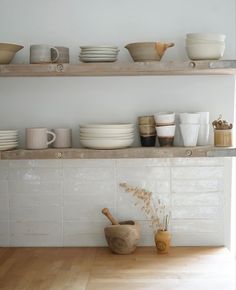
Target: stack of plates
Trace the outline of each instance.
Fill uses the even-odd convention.
[[[0,130],[0,151],[4,150],[8,150],[16,148],[18,145],[18,132],[15,130]]]
[[[81,46],[81,52],[79,58],[80,56],[80,61],[85,62],[114,62],[117,60],[118,52],[119,52],[118,47],[114,46]]]
[[[81,145],[88,148],[97,149],[114,149],[125,148],[131,146],[134,140],[134,128],[133,124],[92,124],[88,125],[80,125],[80,139]]]

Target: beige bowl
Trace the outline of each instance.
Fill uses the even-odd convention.
[[[129,52],[131,56],[135,62],[155,61],[160,61],[166,49],[174,46],[174,43],[153,42],[140,42],[138,43],[132,43],[125,46],[125,47]]]
[[[23,46],[14,44],[4,43],[0,43],[0,64],[9,64],[12,60],[17,52],[23,48]]]

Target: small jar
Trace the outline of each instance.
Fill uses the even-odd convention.
[[[167,254],[169,251],[171,239],[171,235],[169,231],[165,231],[159,230],[155,235],[155,242],[158,253],[163,254]]]
[[[216,129],[214,131],[214,145],[217,147],[231,147],[233,146],[232,129],[224,129],[226,130],[218,129],[220,130]]]

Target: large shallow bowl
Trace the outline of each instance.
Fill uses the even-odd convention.
[[[155,61],[160,61],[165,52],[166,49],[174,46],[174,43],[153,42],[152,42],[140,42],[136,43],[131,43],[125,46],[125,47],[129,52],[131,56],[135,62]]]
[[[220,59],[223,55],[225,50],[225,46],[223,45],[203,44],[196,44],[194,45],[190,45],[186,46],[186,51],[189,58],[193,60],[216,60]]]
[[[132,138],[134,137],[134,133],[122,134],[92,134],[80,133],[80,137],[83,138],[91,138],[89,139],[96,138],[112,138],[110,139],[117,138],[121,138],[119,139],[128,138]]]
[[[129,139],[125,140],[80,140],[81,145],[88,148],[95,149],[118,149],[125,148],[131,146],[134,140],[132,139]]]
[[[0,64],[9,64],[12,60],[17,52],[23,48],[23,46],[15,44],[5,43],[0,43]]]
[[[133,133],[134,131],[134,129],[132,128],[119,129],[105,128],[81,128],[80,131],[81,133],[100,134],[107,134],[111,133],[116,134],[124,134]]]
[[[222,34],[210,33],[189,33],[186,35],[188,39],[198,39],[202,40],[217,41],[224,41],[226,36]]]
[[[97,129],[105,128],[114,129],[133,128],[134,126],[133,124],[125,123],[117,123],[111,124],[112,123],[108,124],[84,124],[80,125],[80,128],[99,128]]]

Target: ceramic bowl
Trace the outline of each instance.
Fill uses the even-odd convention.
[[[209,44],[194,44],[186,46],[186,50],[188,57],[192,60],[217,60],[223,57],[225,49],[225,45]]]
[[[154,116],[156,124],[161,126],[165,125],[169,125],[174,124],[175,120],[175,113],[173,112],[158,112],[157,114],[156,112]]]
[[[189,33],[186,35],[188,39],[197,39],[211,41],[225,41],[225,38],[226,36],[222,34],[208,33]]]
[[[156,127],[157,136],[160,137],[173,137],[175,134],[176,125],[173,125],[169,126],[164,126]]]
[[[181,124],[199,124],[200,120],[200,114],[198,113],[180,113],[179,116],[179,120]]]
[[[133,137],[132,139],[128,139],[122,140],[123,139],[117,140],[112,140],[96,139],[88,140],[80,140],[81,145],[87,148],[96,149],[116,149],[125,148],[131,146],[134,140]]]
[[[9,64],[12,60],[17,52],[23,48],[23,46],[15,44],[4,43],[0,43],[0,64]]]
[[[155,61],[160,61],[164,54],[167,48],[175,46],[174,45],[174,43],[153,42],[139,42],[137,43],[131,43],[125,46],[125,47],[129,52],[131,56],[135,62]]]

